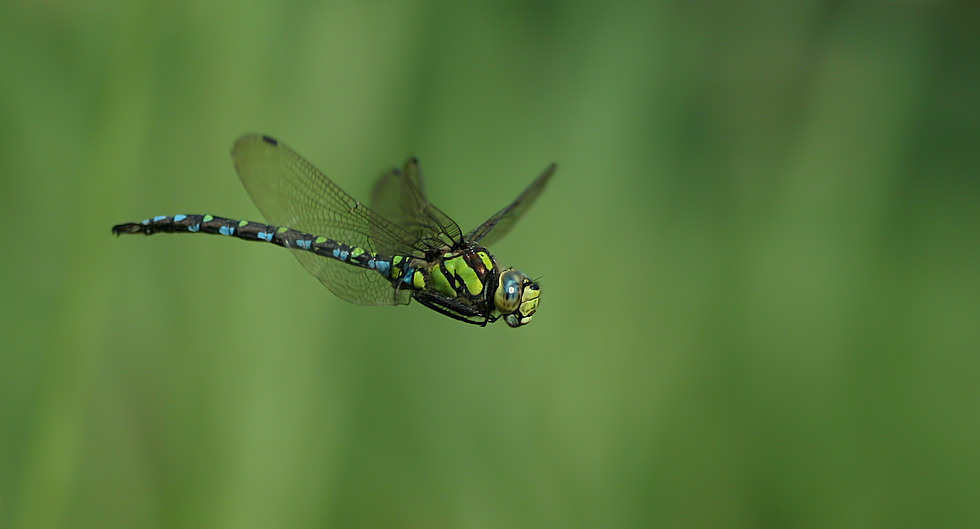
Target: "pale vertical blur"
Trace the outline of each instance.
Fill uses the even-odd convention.
[[[543,3],[96,2],[92,1],[5,2],[0,24],[0,224],[4,229],[0,305],[0,528],[384,527],[465,528],[967,527],[980,525],[980,260],[979,66],[975,8],[942,1],[841,2]],[[468,327],[420,307],[360,307],[336,299],[281,249],[206,236],[111,237],[111,225],[162,214],[203,213],[259,220],[227,155],[235,138],[250,131],[275,135],[306,156],[356,197],[366,199],[375,176],[413,154],[420,158],[432,200],[469,230],[515,197],[550,161],[560,166],[547,192],[494,252],[502,263],[543,278],[540,311],[526,329]]]

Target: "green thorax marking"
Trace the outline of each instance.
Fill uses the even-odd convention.
[[[418,290],[424,290],[426,284],[425,282],[424,271],[418,268],[413,275],[413,286]]]
[[[432,269],[430,275],[434,287],[438,292],[450,297],[456,297],[456,292],[454,287],[448,280],[442,271],[440,264],[438,262]]]
[[[441,295],[452,298],[486,299],[487,283],[500,272],[491,256],[484,248],[474,245],[473,246],[445,254],[430,266],[428,273],[432,289]],[[423,279],[422,288],[425,284]]]

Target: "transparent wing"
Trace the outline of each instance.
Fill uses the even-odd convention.
[[[395,168],[382,175],[372,192],[371,208],[409,233],[415,240],[422,241],[428,246],[453,246],[462,241],[462,233],[458,225],[442,211],[427,201],[424,191],[420,167],[417,159],[413,157],[407,160],[402,171]]]
[[[556,164],[552,163],[511,203],[511,204],[499,211],[488,220],[465,236],[465,240],[472,242],[480,242],[485,246],[491,245],[507,234],[513,226],[533,204],[545,187],[556,168]]]
[[[387,255],[410,255],[419,250],[410,234],[357,201],[342,190],[309,162],[288,147],[267,136],[251,135],[240,138],[233,147],[232,156],[236,169],[252,200],[270,223],[301,230]]]
[[[424,254],[429,248],[414,241],[411,234],[380,216],[352,198],[312,165],[288,147],[267,136],[251,135],[240,138],[233,147],[232,156],[236,170],[254,203],[270,223],[293,228],[387,256]],[[316,277],[335,294],[348,301],[361,304],[403,304],[408,302],[407,296],[396,292],[388,281],[379,274],[301,250],[293,250],[294,254],[307,271]]]
[[[304,268],[318,279],[327,289],[340,298],[353,303],[364,305],[391,305],[408,304],[410,300],[410,293],[406,290],[395,290],[390,282],[386,280],[377,272],[349,265],[333,259],[322,257],[307,251],[299,250],[292,250],[293,255],[297,258]]]

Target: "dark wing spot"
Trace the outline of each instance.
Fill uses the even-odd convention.
[[[273,146],[277,146],[278,144],[277,140],[271,137],[267,136],[262,136],[263,141]]]

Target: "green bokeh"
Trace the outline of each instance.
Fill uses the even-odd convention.
[[[0,29],[0,225],[4,227],[0,306],[0,528],[336,527],[341,528],[968,527],[980,525],[980,115],[977,10],[966,4],[923,0],[864,2],[537,3],[101,2],[4,1]],[[233,140],[247,131],[273,134],[304,154],[356,197],[367,198],[374,176],[412,154],[421,158],[432,200],[469,230],[509,201],[549,162],[559,162],[558,174],[534,208],[494,251],[502,263],[544,278],[540,310],[527,328],[469,327],[419,307],[360,307],[336,299],[281,249],[206,236],[111,237],[111,225],[162,214],[203,213],[259,220],[227,156]]]

